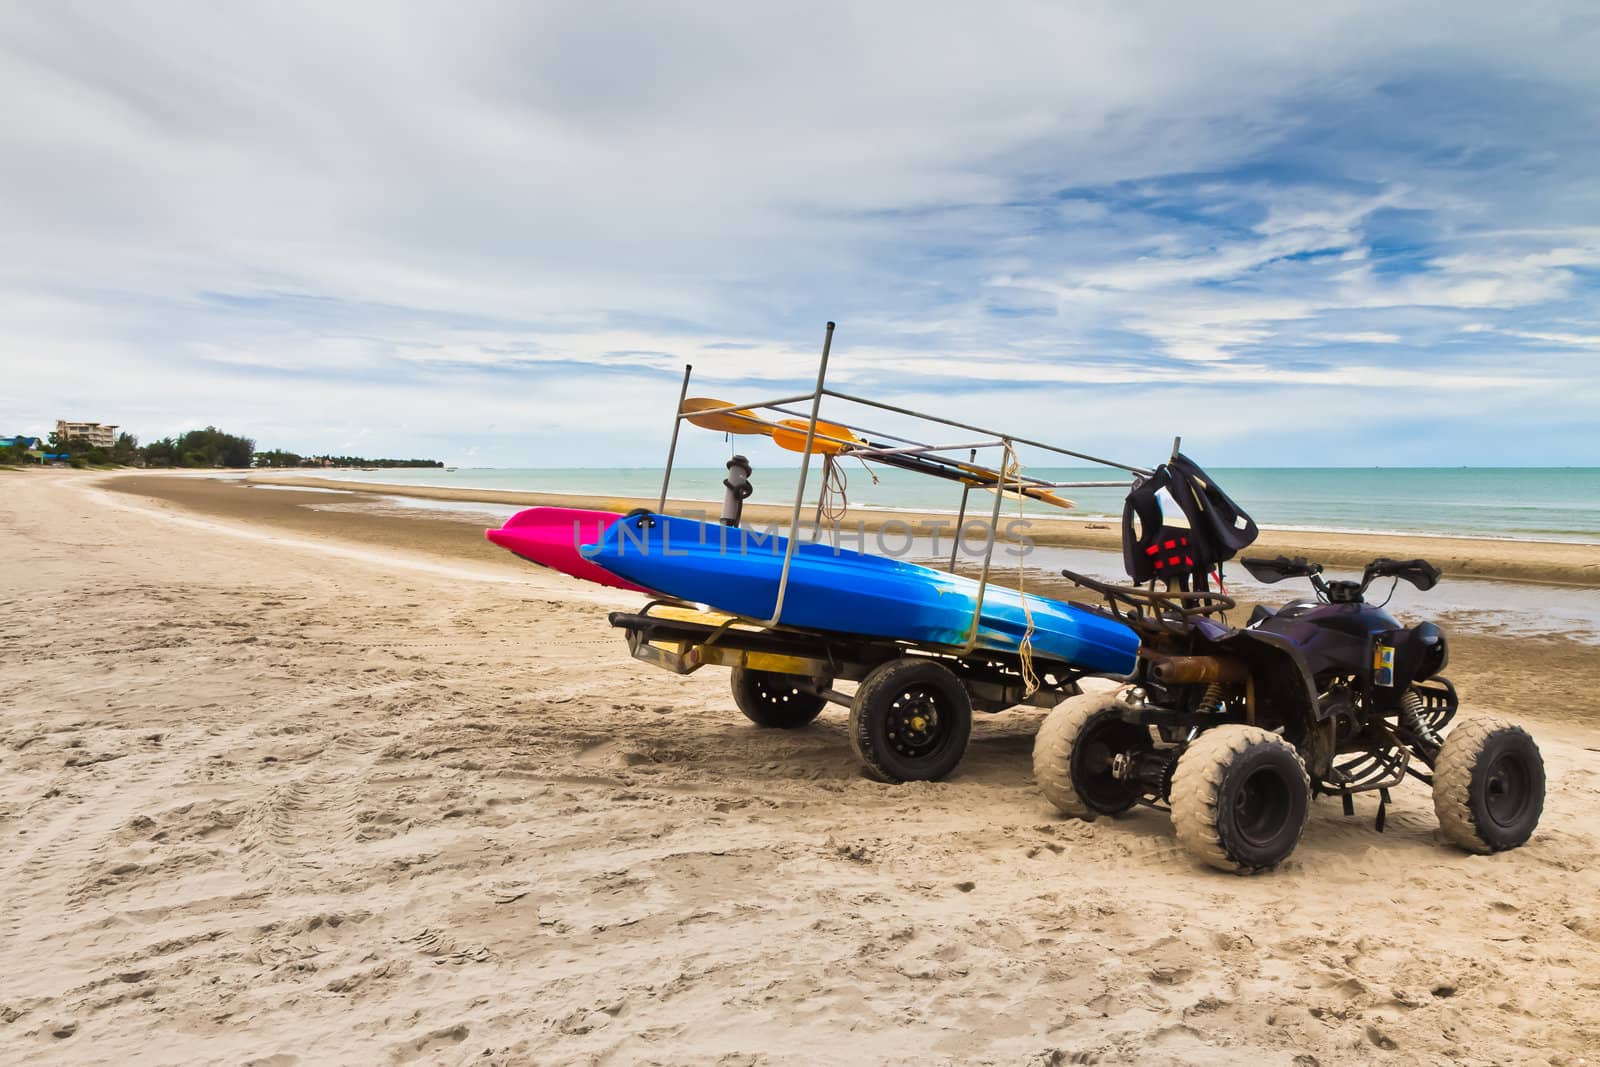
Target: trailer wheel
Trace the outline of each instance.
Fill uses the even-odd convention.
[[[1132,751],[1149,751],[1153,746],[1148,729],[1121,719],[1122,704],[1114,693],[1086,693],[1064,701],[1048,715],[1036,736],[1033,751],[1034,778],[1049,801],[1062,814],[1087,819],[1124,812],[1137,803],[1142,794],[1139,785],[1113,777],[1112,762],[1115,756]]]
[[[1171,810],[1178,840],[1191,855],[1220,870],[1252,874],[1278,865],[1293,851],[1303,832],[1309,812],[1309,782],[1305,768],[1293,746],[1282,737],[1255,726],[1229,724],[1212,727],[1190,743],[1178,759],[1171,790]]]
[[[904,658],[880,665],[867,675],[856,692],[850,715],[850,736],[856,753],[870,774],[886,782],[940,779],[954,770],[964,754],[971,733],[972,711],[969,694],[954,673],[940,663],[928,659]]]
[[[1528,732],[1504,720],[1484,718],[1462,722],[1446,736],[1434,769],[1433,790],[1435,808],[1445,837],[1460,847],[1475,853],[1490,853],[1517,847],[1529,840],[1541,817],[1545,793],[1545,771],[1541,753]]]
[[[812,722],[827,704],[825,698],[795,686],[796,676],[735,666],[731,672],[731,687],[735,702],[741,712],[756,725],[764,728],[797,729]]]

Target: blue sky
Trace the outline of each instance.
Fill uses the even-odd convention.
[[[1291,5],[919,4],[696,5],[693,11],[627,4],[284,4],[240,12],[213,5],[12,4],[0,11],[0,178],[0,431],[46,431],[56,417],[114,420],[148,439],[210,422],[274,446],[493,465],[656,464],[683,362],[695,363],[698,393],[745,400],[807,382],[827,319],[838,321],[833,378],[841,387],[1144,464],[1159,459],[1175,433],[1208,465],[1600,464],[1600,73],[1600,11],[1591,4],[1340,4],[1310,13]],[[715,462],[726,446],[698,435],[687,443],[690,461]]]

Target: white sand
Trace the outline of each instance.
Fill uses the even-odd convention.
[[[678,679],[630,660],[603,611],[636,603],[530,569],[520,575],[217,527],[93,491],[85,478],[0,475],[0,1061],[118,1062],[947,1063],[1577,1063],[1600,1048],[1600,871],[1596,871],[1600,738],[1589,708],[1545,707],[1519,693],[1463,693],[1468,710],[1523,715],[1549,760],[1553,786],[1542,830],[1522,851],[1475,858],[1440,844],[1425,788],[1400,789],[1385,834],[1323,800],[1296,856],[1277,873],[1245,880],[1190,863],[1157,811],[1089,824],[1055,818],[1031,784],[1028,755],[1038,712],[981,717],[964,768],[947,783],[887,787],[859,777],[837,708],[800,733],[759,732],[733,711],[722,670]]]

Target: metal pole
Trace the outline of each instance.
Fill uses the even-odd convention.
[[[864,459],[870,459],[888,456],[912,456],[948,463],[952,462],[943,457],[927,456],[926,453],[944,451],[955,451],[967,446],[972,453],[970,462],[975,463],[976,447],[992,447],[999,443],[995,442],[981,442],[976,446],[966,443],[959,443],[943,445],[907,445],[900,447],[870,447],[852,449],[850,455]]]
[[[682,410],[692,370],[692,364],[686,364],[685,367],[678,405],[674,413],[673,425],[669,448],[657,512],[664,513],[675,456],[675,449],[682,423]]]
[[[995,502],[991,518],[991,532],[979,581],[979,586],[969,635],[963,647],[963,653],[969,653],[975,649],[979,636],[984,599],[989,578],[993,551],[998,539],[998,519],[1004,498],[1003,487],[997,486],[995,492]],[[1006,454],[1008,458],[1014,455],[1012,451],[1012,442],[1006,441]]]
[[[967,430],[990,436],[999,437],[1003,435],[991,430],[860,397],[830,389],[825,393],[835,398]],[[1098,464],[1125,470],[1141,476],[1149,476],[1151,471],[1025,438],[1006,438],[1014,443],[1019,443]]]
[[[1042,487],[1051,489],[1066,488],[1127,488],[1130,484],[1127,480],[1121,481],[1095,481],[1073,482],[1042,482]]]
[[[961,542],[961,534],[971,489],[971,485],[964,485],[955,531],[955,537],[952,545],[949,570],[952,574],[956,572],[957,557]],[[975,462],[976,450],[975,448],[970,451],[969,460]]]
[[[809,467],[810,451],[816,432],[816,423],[822,397],[835,323],[829,320],[826,325],[824,345],[822,350],[806,435],[802,466],[797,487],[778,590],[772,616],[764,625],[773,626],[779,624],[796,544],[795,538],[800,512],[804,502],[804,494]]]
[[[893,450],[872,446],[869,441],[868,449],[851,448],[850,455],[859,455],[867,459],[900,451],[918,450],[925,452],[941,448],[958,449],[964,445],[940,446],[930,446],[911,439],[845,422],[835,423],[858,434],[879,438],[914,447],[906,450]],[[942,456],[927,455],[928,460],[952,467],[959,467],[959,462]],[[1030,475],[1023,478],[1027,484],[1042,487],[1052,487],[1050,482]],[[774,404],[766,406],[780,413],[803,417],[803,412],[797,412],[791,409]],[[982,443],[979,447],[999,447],[999,433],[995,433],[996,441]],[[820,434],[824,440],[837,441],[838,439],[825,434]],[[975,451],[968,462],[975,463]],[[934,417],[918,415],[915,417],[932,419]],[[841,395],[830,390],[829,395]],[[1075,453],[1063,453],[1071,456]],[[1111,483],[1120,485],[1124,483]]]
[[[961,541],[961,533],[964,523],[964,518],[971,489],[971,486],[964,486],[957,521],[955,525],[955,535],[951,550],[949,569],[951,573],[955,573],[958,553]]]

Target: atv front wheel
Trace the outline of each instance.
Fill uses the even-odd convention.
[[[1048,716],[1036,735],[1033,751],[1034,777],[1048,801],[1063,814],[1090,820],[1098,814],[1116,815],[1129,809],[1140,799],[1141,787],[1135,783],[1113,776],[1113,758],[1124,753],[1149,751],[1153,746],[1148,728],[1122,720],[1120,712],[1123,706],[1115,693],[1085,693],[1062,702]]]
[[[855,694],[849,719],[851,743],[868,772],[882,781],[938,780],[951,772],[963,757],[971,733],[972,709],[968,692],[953,672],[934,660],[908,657],[880,665],[867,675]]]
[[[1542,813],[1546,783],[1543,757],[1527,731],[1504,720],[1483,718],[1462,722],[1446,736],[1434,769],[1433,792],[1435,808],[1444,837],[1462,848],[1475,853],[1490,853],[1518,847],[1530,838]]]
[[[1192,741],[1179,758],[1172,782],[1171,809],[1178,840],[1191,855],[1220,870],[1251,874],[1274,867],[1290,855],[1303,833],[1309,811],[1309,780],[1302,761],[1291,744],[1282,737],[1258,727],[1236,724],[1215,726]]]
[[[827,704],[824,698],[796,687],[795,676],[734,666],[731,672],[731,687],[735,703],[743,714],[758,726],[781,729],[797,729],[812,722]]]

